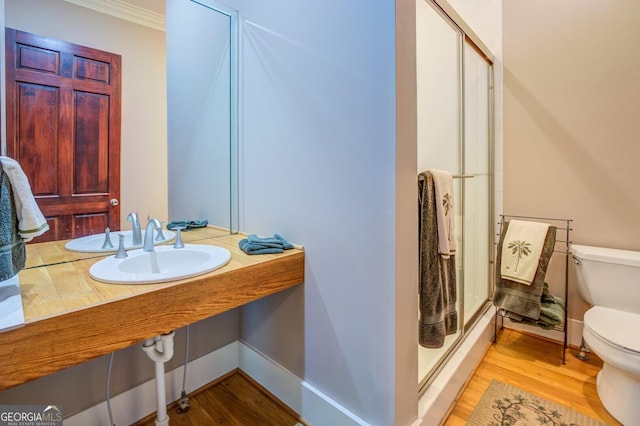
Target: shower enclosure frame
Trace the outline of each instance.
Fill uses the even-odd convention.
[[[461,223],[462,247],[460,261],[464,261],[465,239],[464,219],[466,211],[464,202],[467,179],[475,179],[475,175],[467,173],[465,147],[466,136],[465,83],[465,46],[471,47],[487,64],[487,146],[487,183],[488,187],[486,240],[488,259],[486,282],[487,286],[487,296],[477,309],[466,318],[464,294],[464,269],[460,275],[461,282],[457,288],[463,289],[459,297],[458,307],[460,314],[460,330],[459,334],[442,353],[437,361],[418,381],[418,389],[420,396],[424,392],[464,341],[469,332],[476,324],[478,320],[491,306],[490,298],[494,287],[493,277],[494,261],[494,223],[495,201],[494,196],[495,186],[494,181],[495,159],[495,118],[494,109],[495,105],[494,92],[494,56],[465,22],[446,1],[432,0],[416,0],[424,1],[433,7],[461,36],[458,44],[459,78],[459,100],[458,111],[459,126],[458,145],[460,174],[456,176],[459,180],[459,187],[461,191]]]

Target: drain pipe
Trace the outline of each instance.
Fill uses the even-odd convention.
[[[155,423],[156,426],[169,426],[169,418],[167,414],[167,410],[165,384],[165,376],[164,363],[168,361],[172,358],[174,351],[174,331],[154,337],[145,341],[142,348],[147,354],[151,360],[155,362],[156,395],[157,397],[157,411]]]

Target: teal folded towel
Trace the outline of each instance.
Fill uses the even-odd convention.
[[[172,230],[179,228],[186,230],[190,229],[206,227],[209,222],[205,219],[203,220],[178,220],[170,222],[166,225],[167,229]]]
[[[263,254],[270,254],[281,253],[285,250],[294,248],[294,246],[278,234],[276,234],[272,237],[259,237],[254,234],[250,234],[247,238],[242,239],[239,243],[239,247],[246,253],[250,255]]]

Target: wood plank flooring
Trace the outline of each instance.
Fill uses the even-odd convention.
[[[513,330],[504,329],[499,336],[498,342],[489,348],[482,361],[458,398],[447,419],[443,424],[447,426],[465,425],[473,410],[491,381],[497,379],[575,410],[610,425],[621,425],[606,410],[599,401],[596,389],[596,376],[603,363],[591,352],[589,361],[582,361],[575,357],[576,349],[572,348],[567,349],[566,365],[561,364],[561,345]]]
[[[185,413],[177,414],[175,405],[171,405],[168,410],[170,426],[192,426],[215,425],[250,426],[256,425],[283,426],[305,425],[298,415],[240,370],[235,370],[204,388],[189,395],[189,401],[190,409]],[[136,426],[155,426],[155,413],[137,423]]]
[[[465,425],[473,410],[491,381],[497,379],[568,407],[610,425],[621,425],[604,408],[597,397],[595,380],[602,363],[594,354],[590,354],[591,361],[581,361],[575,357],[576,349],[567,349],[566,365],[561,364],[561,345],[513,330],[503,329],[497,343],[489,348],[482,361],[459,396],[447,419],[442,423],[446,426]],[[207,387],[190,395],[190,410],[182,414],[176,413],[175,406],[169,408],[170,423],[173,426],[229,425],[248,426],[255,425],[292,426],[306,423],[294,412],[240,370],[236,370]],[[138,422],[136,426],[154,426],[155,414]]]

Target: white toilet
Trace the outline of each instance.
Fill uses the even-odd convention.
[[[593,305],[584,315],[583,337],[588,347],[603,360],[604,365],[597,378],[597,389],[601,402],[610,413],[624,425],[640,424],[640,252],[579,245],[572,245],[570,251],[574,259],[578,290],[585,301]]]

